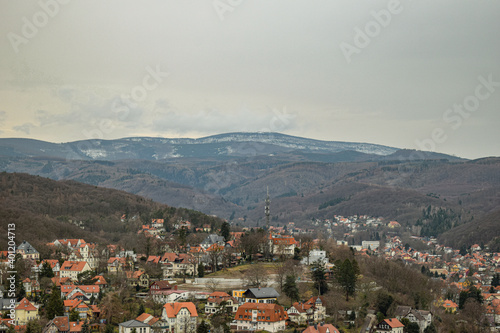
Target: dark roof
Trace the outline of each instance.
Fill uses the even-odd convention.
[[[205,238],[201,244],[206,245],[212,245],[212,244],[221,242],[224,243],[224,237],[214,234],[210,234]]]
[[[119,326],[130,327],[148,327],[149,325],[140,321],[133,319],[128,321],[120,323],[119,322]]]
[[[244,292],[243,294],[245,298],[254,298],[258,299],[263,298],[276,298],[280,296],[277,291],[273,288],[267,287],[269,288],[251,288]]]
[[[31,244],[26,241],[23,241],[18,247],[17,245],[17,249],[23,250],[26,253],[38,253],[38,252]]]

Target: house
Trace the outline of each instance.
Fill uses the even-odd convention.
[[[223,246],[225,245],[225,242],[224,237],[220,236],[216,234],[209,234],[200,244],[200,246],[205,250],[206,250],[211,246],[214,244],[217,244]]]
[[[175,303],[167,303],[164,305],[161,318],[164,323],[166,323],[166,332],[192,332],[196,330],[197,326],[197,319],[198,315],[195,304],[191,302],[177,302]]]
[[[143,313],[137,317],[136,320],[140,321],[147,324],[151,326],[152,324],[153,323],[159,320],[160,319],[153,316],[151,314],[145,313]]]
[[[117,273],[123,271],[127,263],[126,262],[126,258],[124,257],[110,257],[108,260],[107,265],[108,273]]]
[[[151,331],[154,332],[163,332],[165,323],[158,318],[146,313],[144,313],[140,315],[135,319],[149,325],[151,327]]]
[[[387,226],[392,229],[396,228],[400,228],[401,227],[400,223],[399,223],[396,221],[390,221]]]
[[[82,332],[82,328],[84,324],[84,321],[71,322],[70,320],[69,325],[70,329],[70,333],[80,333]]]
[[[310,298],[307,302],[301,303],[297,302],[293,303],[291,307],[287,310],[290,320],[299,324],[318,322],[324,320],[326,316],[326,312],[325,301],[324,297],[317,296]]]
[[[329,264],[329,260],[326,254],[326,251],[322,250],[315,250],[317,249],[310,251],[309,256],[305,257],[301,260],[301,264],[306,265],[311,265],[317,263],[323,266],[325,266]]]
[[[149,287],[150,289],[149,294],[152,295],[161,291],[164,291],[173,289],[177,290],[177,286],[172,286],[169,282],[165,280],[160,280],[162,281],[156,281],[152,283]]]
[[[246,290],[233,290],[232,293],[233,298],[234,298],[239,301],[237,302],[244,303],[245,301],[245,299],[243,295],[244,294]]]
[[[86,243],[85,240],[81,239],[58,239],[60,240],[56,240],[52,243],[56,246],[67,247],[70,249],[75,249],[79,247],[81,245]]]
[[[290,321],[291,321],[300,325],[304,324],[308,322],[308,316],[312,316],[312,311],[313,311],[310,307],[306,308],[303,303],[294,302],[292,305],[287,311]]]
[[[88,299],[90,300],[93,296],[95,298],[99,297],[100,289],[99,285],[62,285],[61,288],[61,296],[64,298],[69,299],[73,298],[74,294],[80,293]]]
[[[450,300],[444,300],[443,304],[440,306],[442,307],[447,311],[445,312],[454,313],[457,311],[458,307],[458,305],[454,302]]]
[[[319,325],[309,326],[301,333],[340,333],[340,332],[336,327],[331,324],[322,324],[324,325]]]
[[[14,326],[14,330],[16,326],[9,323],[10,319],[0,319],[0,333],[7,333],[12,326]],[[20,330],[15,330],[18,331]],[[20,328],[19,326],[18,328]]]
[[[44,264],[47,263],[48,263],[51,268],[53,272],[55,277],[59,277],[60,275],[60,265],[58,260],[54,259],[44,259],[46,260],[42,260],[39,265],[36,266],[33,270],[37,273],[41,272]]]
[[[160,303],[172,303],[188,299],[192,293],[188,291],[184,290],[180,290],[175,289],[171,290],[168,290],[156,292],[152,297],[155,302]]]
[[[408,306],[398,306],[395,311],[395,315],[398,320],[405,318],[411,322],[416,323],[419,325],[421,333],[431,324],[432,320],[432,315],[430,311],[421,310],[413,309]]]
[[[94,283],[94,285],[98,285],[101,288],[106,288],[108,284],[104,277],[101,275],[96,275],[92,280]]]
[[[246,330],[257,331],[264,330],[270,332],[274,332],[283,331],[285,328],[285,324],[288,317],[287,313],[282,306],[275,304],[249,303],[245,303],[238,308],[235,317],[236,326],[238,331]]]
[[[58,277],[55,277],[51,278],[52,283],[58,287],[62,286],[63,285],[70,285],[72,284],[71,280],[67,277],[63,278]]]
[[[156,229],[164,229],[164,219],[152,219],[151,226]]]
[[[272,255],[282,255],[290,257],[294,255],[295,248],[296,246],[296,242],[293,236],[289,235],[283,235],[269,234],[269,244],[271,251]]]
[[[395,333],[403,333],[404,331],[404,325],[396,318],[392,318],[388,319],[385,319],[377,325],[376,324],[376,328],[375,332],[378,333],[384,333],[388,332]]]
[[[65,278],[65,277],[69,278],[73,281],[77,281],[78,279],[78,274],[84,273],[85,272],[91,270],[91,269],[88,263],[84,261],[65,261],[62,265],[60,269],[60,276],[61,278]]]
[[[54,318],[46,324],[42,331],[42,333],[69,333],[70,331],[70,326],[69,317],[67,316],[57,316]]]
[[[23,298],[15,308],[16,318],[16,325],[25,325],[31,320],[37,320],[39,319],[38,308],[36,307],[30,302],[25,298]]]
[[[35,295],[37,290],[39,290],[40,286],[37,280],[32,280],[28,278],[26,278],[26,279],[22,281],[26,294],[26,296],[30,296]]]
[[[279,294],[274,288],[269,287],[265,288],[251,288],[246,290],[243,295],[245,302],[256,303],[276,303],[278,296],[279,298]]]
[[[85,321],[87,318],[92,317],[92,310],[87,304],[83,302],[83,300],[75,298],[75,299],[68,300],[64,300],[64,314],[69,316],[70,312],[74,310],[79,314],[80,321],[81,320]]]
[[[139,271],[127,271],[125,272],[130,285],[133,286],[137,286],[145,288],[148,288],[150,279],[149,280],[149,275],[142,270],[137,270]]]
[[[177,276],[195,276],[197,273],[197,260],[193,255],[184,253],[177,254],[166,252],[159,261],[162,265],[163,275],[164,279],[165,279]]]
[[[80,245],[76,246],[73,251],[68,258],[68,260],[77,261],[86,261],[93,270],[98,267],[99,262],[98,258],[98,254],[96,244],[86,243],[80,243]]]
[[[119,328],[119,333],[130,333],[134,332],[139,333],[150,333],[150,329],[151,329],[150,325],[147,324],[143,322],[133,319],[128,321],[124,322],[118,324]]]
[[[40,259],[39,257],[39,253],[31,244],[24,240],[21,244],[16,247],[16,254],[20,254],[21,255],[23,259],[29,259],[34,261],[38,261]]]
[[[237,300],[228,294],[224,292],[212,292],[208,297],[207,302],[205,306],[205,313],[210,314],[215,313],[219,311],[223,303],[228,310],[233,313],[237,311],[239,305]]]

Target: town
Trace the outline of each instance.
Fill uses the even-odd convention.
[[[477,243],[466,250],[442,246],[436,239],[413,236],[397,222],[363,215],[346,217],[335,215],[330,220],[309,220],[308,225],[299,228],[292,222],[282,226],[269,226],[265,228],[241,228],[224,221],[221,225],[207,224],[196,227],[186,220],[179,220],[167,233],[164,219],[154,218],[141,225],[136,235],[146,238],[146,252],[140,253],[132,247],[125,248],[118,245],[89,243],[82,239],[56,239],[47,244],[43,255],[25,239],[16,246],[15,271],[8,267],[12,262],[7,251],[0,252],[2,280],[0,304],[2,315],[0,332],[87,333],[93,332],[144,333],[177,332],[191,333],[252,331],[322,333],[351,332],[442,332],[451,325],[466,331],[493,331],[500,326],[500,253],[492,253]],[[412,294],[401,297],[398,285],[411,283],[411,277],[425,282],[431,293],[426,295],[414,285]],[[7,293],[11,282],[7,278],[12,270],[16,273],[16,298]],[[377,284],[377,274],[386,274]],[[124,214],[121,220],[135,219]]]

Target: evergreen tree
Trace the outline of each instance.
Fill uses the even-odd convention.
[[[291,275],[287,275],[283,287],[283,291],[286,296],[289,297],[292,302],[294,301],[298,301],[299,299],[299,292],[296,284],[295,277],[296,276]]]
[[[425,328],[424,333],[438,333],[438,332],[433,322],[430,325]]]
[[[54,277],[54,273],[49,263],[48,262],[44,262],[44,263],[42,266],[42,268],[39,275],[40,279],[43,277],[51,278]]]
[[[198,266],[198,277],[203,278],[205,274],[205,270],[203,262],[202,264],[201,262]]]
[[[473,298],[481,304],[483,303],[483,297],[480,289],[478,289],[474,286],[472,286],[469,290],[465,291],[461,291],[459,295],[459,309],[463,309],[466,302],[469,298]]]
[[[46,312],[47,319],[51,320],[56,316],[62,316],[64,313],[64,304],[61,295],[60,289],[59,289],[55,286],[54,286],[51,293],[50,297],[47,303]]]
[[[360,272],[359,267],[355,259],[352,260],[346,259],[344,261],[338,260],[335,262],[335,266],[333,270],[333,273],[336,281],[341,287],[344,291],[346,296],[346,301],[348,301],[350,296],[354,295],[356,290],[356,283]]]
[[[317,264],[315,264],[314,266],[313,264],[312,278],[314,282],[313,287],[316,291],[317,289],[320,295],[327,293],[329,289],[326,281],[325,270],[321,265]]]
[[[197,333],[208,333],[210,329],[210,325],[208,324],[203,320],[202,321],[200,325],[199,325],[197,329]]]
[[[406,326],[405,324],[404,332],[407,333],[420,333],[420,328],[418,324],[414,322],[409,322]]]
[[[104,333],[114,333],[114,328],[112,324],[108,323],[106,326],[105,331]]]
[[[496,287],[500,285],[500,274],[498,273],[494,275],[492,280],[491,285],[494,287]]]
[[[220,235],[224,238],[226,242],[230,240],[230,226],[228,222],[224,222],[221,227]]]
[[[42,328],[38,320],[31,320],[27,322],[25,333],[42,333]]]
[[[77,309],[72,309],[69,314],[69,321],[78,321],[79,319],[79,313],[75,310]]]
[[[387,313],[394,300],[394,299],[391,295],[384,292],[379,292],[376,299],[375,304],[376,309],[380,312],[385,316],[387,316]]]
[[[82,328],[81,333],[90,333],[90,329],[88,324],[86,320],[85,322],[82,326]]]
[[[144,304],[141,303],[138,310],[137,315],[138,316],[139,316],[145,312],[145,309]]]

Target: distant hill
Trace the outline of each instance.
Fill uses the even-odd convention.
[[[378,159],[399,152],[397,148],[374,144],[316,140],[275,133],[230,133],[211,136],[197,139],[181,138],[162,138],[140,137],[106,140],[94,139],[59,144],[27,139],[0,139],[0,156],[10,157],[41,158],[60,158],[68,160],[101,160],[105,161],[128,160],[154,160],[173,161],[182,158],[209,158],[219,161],[224,161],[230,158],[240,158],[260,156],[283,156],[289,159],[300,161],[320,161],[327,162],[354,161]],[[459,159],[448,155],[425,152],[424,157],[429,159],[444,158],[452,160]]]
[[[294,137],[273,133],[231,133],[199,139],[130,138],[118,140],[94,140],[60,144],[18,139],[0,139],[0,169],[9,172],[23,172],[59,180],[71,179],[88,184],[127,191],[168,205],[201,211],[206,214],[219,216],[241,225],[254,226],[264,224],[264,199],[268,187],[271,198],[272,224],[281,224],[293,221],[299,225],[314,218],[331,218],[336,214],[346,215],[361,214],[384,217],[397,220],[406,226],[413,227],[422,217],[422,210],[430,207],[450,212],[457,220],[452,223],[453,228],[469,223],[483,223],[482,217],[500,208],[500,158],[493,157],[470,161],[439,153],[404,150],[377,145],[321,141]]]
[[[83,238],[87,241],[97,241],[105,243],[116,242],[138,242],[137,232],[142,223],[149,222],[152,217],[166,218],[167,228],[179,219],[185,219],[190,221],[196,226],[200,226],[205,223],[222,223],[220,219],[207,216],[198,212],[180,208],[170,207],[136,195],[112,189],[102,188],[73,181],[56,181],[41,177],[24,174],[1,172],[0,180],[0,233],[7,235],[7,225],[13,222],[16,226],[16,241],[28,240],[33,244],[43,244],[58,238]],[[7,237],[0,239],[0,248],[6,249]],[[126,215],[125,221],[122,221],[122,215]]]

